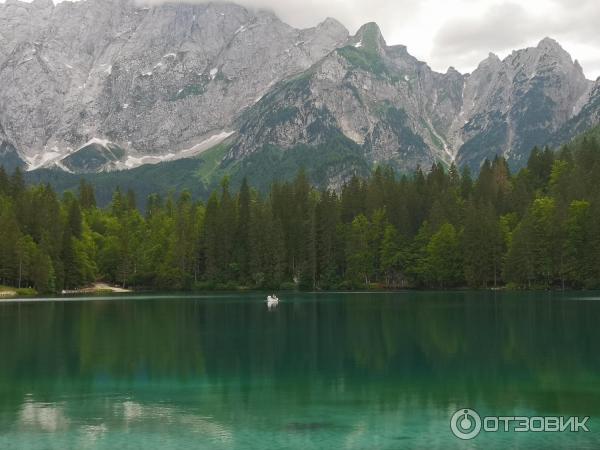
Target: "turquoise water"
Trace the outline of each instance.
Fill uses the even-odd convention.
[[[600,294],[579,293],[547,294],[442,293],[410,292],[387,294],[282,294],[282,304],[269,312],[262,295],[112,297],[71,301],[0,302],[0,449],[387,449],[600,448]],[[450,431],[450,418],[460,408],[473,408],[483,416],[556,415],[590,416],[588,433],[482,433],[472,441],[460,441]]]

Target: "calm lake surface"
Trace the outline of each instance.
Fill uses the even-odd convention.
[[[276,309],[268,311],[262,294],[233,295],[126,297],[69,301],[0,302],[0,449],[260,449],[387,449],[600,448],[600,293],[524,294],[403,292],[356,294],[281,294],[282,301]],[[460,408],[472,408],[484,416],[560,415],[590,416],[588,433],[482,433],[472,441],[462,441],[451,435],[450,417]]]

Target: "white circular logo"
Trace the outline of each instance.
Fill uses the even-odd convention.
[[[478,413],[471,409],[460,409],[451,417],[451,429],[453,434],[457,437],[463,440],[470,440],[476,437],[481,432],[481,419]]]

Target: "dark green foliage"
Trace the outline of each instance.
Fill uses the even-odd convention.
[[[264,193],[268,191],[273,181],[290,181],[303,168],[311,183],[319,187],[324,187],[332,176],[359,174],[366,177],[370,171],[369,167],[359,146],[336,131],[326,143],[315,146],[300,145],[286,150],[270,145],[265,146],[261,150],[226,168],[231,175],[232,185],[239,186],[243,178],[255,180],[254,185],[258,190]]]
[[[356,48],[353,46],[347,46],[336,50],[343,57],[352,65],[359,68],[373,73],[379,75],[386,73],[387,69],[383,60],[377,51],[363,48]]]
[[[208,189],[213,183],[206,183],[204,178],[205,172],[210,170],[203,156],[197,159],[183,159],[155,165],[146,165],[127,171],[106,172],[94,174],[86,174],[85,178],[88,183],[94,186],[96,201],[99,206],[105,206],[110,203],[114,191],[119,185],[125,190],[132,189],[141,200],[154,193],[165,195],[172,191],[181,192],[185,190],[190,191],[195,198],[208,198]],[[49,169],[42,169],[27,173],[27,181],[31,183],[49,183],[59,192],[70,190],[74,191],[78,189],[82,176],[68,173],[61,170]]]
[[[380,31],[376,24],[370,23],[362,27],[360,47],[352,45],[341,48],[337,50],[338,54],[345,58],[351,65],[376,74],[381,75],[389,72],[389,71],[380,53],[379,43]]]
[[[97,207],[96,202],[95,193],[92,185],[81,179],[78,193],[79,195],[79,202],[82,208],[88,210],[86,209],[91,209]]]
[[[233,179],[246,172],[258,177],[266,171],[298,172],[295,178],[259,184],[260,191],[252,189],[245,178],[232,184],[226,177],[205,204],[195,202],[190,192],[164,197],[152,193],[147,199],[145,217],[138,212],[135,190],[128,186],[126,192],[118,188],[111,193],[112,201],[106,209],[96,208],[94,190],[88,182],[80,182],[77,196],[66,192],[61,201],[48,185],[26,186],[19,170],[10,175],[0,168],[0,284],[36,288],[40,293],[82,286],[99,279],[127,286],[175,290],[193,289],[278,288],[316,289],[428,287],[433,288],[514,286],[521,288],[600,288],[600,189],[596,179],[600,169],[600,146],[592,134],[556,152],[534,149],[526,168],[512,175],[504,158],[485,161],[476,180],[468,170],[434,164],[427,173],[419,169],[411,176],[398,177],[391,168],[379,167],[368,177],[359,176],[367,169],[358,165],[354,150],[341,136],[313,152],[305,148],[266,151],[244,163]],[[338,192],[313,184],[342,160],[355,172]],[[301,165],[311,155],[306,171]]]
[[[464,272],[468,285],[475,288],[487,287],[491,285],[497,286],[501,276],[502,260],[505,250],[505,244],[500,221],[492,205],[488,203],[487,205],[474,204],[470,202],[465,208],[464,227],[462,239],[463,245]]]
[[[276,110],[271,110],[264,118],[266,127],[272,128],[276,126],[289,121],[298,114],[299,110],[294,107],[286,107]]]
[[[439,229],[430,239],[426,249],[426,258],[425,262],[426,277],[430,285],[436,286],[441,288],[454,287],[460,285],[463,279],[463,267],[462,256],[460,250],[460,245],[459,236],[453,224],[445,223]]]
[[[125,155],[125,151],[120,147],[109,142],[106,146],[95,143],[92,143],[80,149],[76,152],[68,156],[61,161],[65,166],[74,171],[93,172],[102,168],[105,164],[121,160]]]
[[[14,146],[8,143],[9,142],[0,141],[0,165],[6,169],[4,170],[12,171],[18,167],[22,168],[26,167],[26,163],[22,160]],[[0,128],[1,131],[1,125]]]

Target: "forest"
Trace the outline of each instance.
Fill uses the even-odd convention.
[[[476,288],[545,289],[600,289],[600,143],[590,134],[556,151],[534,148],[525,168],[513,174],[502,157],[484,163],[478,175],[440,164],[402,176],[389,168],[379,167],[367,178],[352,177],[338,190],[316,190],[302,170],[293,180],[273,183],[268,192],[258,192],[245,181],[234,192],[227,178],[206,202],[197,201],[187,192],[164,196],[151,194],[140,209],[134,192],[116,190],[108,207],[97,207],[93,187],[83,179],[77,192],[58,194],[48,185],[26,185],[19,169],[11,174],[0,168],[0,285],[30,287],[43,294],[86,286],[100,280],[135,289],[183,291],[188,290],[283,289],[323,290],[421,288],[426,289]]]

